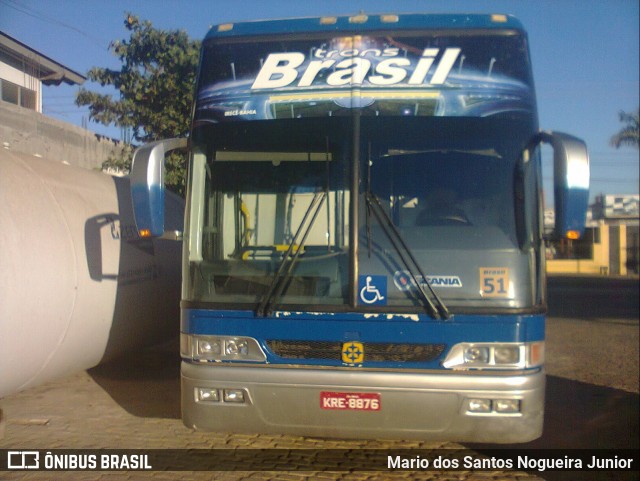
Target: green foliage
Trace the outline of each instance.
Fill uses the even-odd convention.
[[[621,123],[625,124],[621,130],[611,138],[611,145],[617,148],[626,145],[637,148],[639,147],[640,131],[640,108],[636,113],[627,113],[623,111],[619,111],[619,118]]]
[[[128,13],[123,26],[131,33],[129,39],[111,42],[110,49],[122,64],[120,70],[95,67],[88,72],[88,79],[103,86],[111,86],[119,92],[119,99],[113,95],[95,92],[82,88],[77,95],[76,104],[89,107],[90,119],[101,124],[131,128],[135,141],[142,143],[156,140],[186,136],[188,132],[199,56],[200,42],[191,40],[183,30],[167,31],[155,29],[149,21],[140,21],[137,16]],[[167,187],[183,195],[184,191],[185,156],[173,156],[167,163],[166,181]],[[106,161],[107,167],[120,168],[130,166],[131,154],[125,150],[121,156]]]
[[[131,168],[132,159],[134,150],[133,146],[129,144],[124,144],[121,149],[114,150],[102,164],[102,170],[107,172],[116,173],[129,173]]]

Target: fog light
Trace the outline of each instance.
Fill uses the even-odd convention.
[[[196,388],[196,396],[198,402],[219,402],[219,393],[217,389],[205,388]]]
[[[465,352],[464,356],[466,362],[488,363],[489,359],[489,349],[486,347],[482,347],[470,346]]]
[[[494,408],[496,412],[503,413],[520,413],[520,401],[512,399],[499,399],[494,401]]]
[[[496,364],[518,364],[520,357],[520,347],[516,345],[514,346],[499,346],[494,349],[494,356]]]
[[[224,402],[235,403],[245,403],[245,394],[244,390],[240,389],[225,389],[223,396]]]
[[[490,399],[470,399],[468,403],[468,408],[469,412],[476,413],[487,413],[491,412],[492,408],[492,403]]]

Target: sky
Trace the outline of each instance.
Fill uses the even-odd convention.
[[[634,112],[640,107],[639,57],[640,2],[636,0],[324,0],[78,0],[0,0],[0,30],[84,76],[93,66],[119,69],[121,65],[108,48],[111,41],[128,38],[124,23],[125,13],[130,12],[151,23],[157,28],[169,30],[184,29],[193,39],[202,39],[212,25],[251,20],[307,16],[347,15],[362,12],[370,14],[391,13],[503,13],[515,15],[523,24],[529,36],[541,129],[567,132],[583,139],[588,145],[591,164],[591,199],[600,194],[639,194],[639,150],[629,147],[614,149],[608,141],[622,126],[618,118],[619,111]],[[87,109],[75,106],[74,100],[78,87],[62,86],[44,88],[43,109],[45,114],[115,138],[121,138],[121,130],[90,122]],[[544,155],[543,174],[546,184],[553,176],[550,155]],[[83,87],[99,91],[99,86],[86,82]]]

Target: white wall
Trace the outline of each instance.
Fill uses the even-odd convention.
[[[37,78],[4,63],[0,62],[0,79],[6,80],[20,86],[36,92],[36,108],[37,112],[42,112],[42,84]]]

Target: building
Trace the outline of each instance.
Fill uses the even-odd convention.
[[[71,85],[80,85],[86,80],[84,76],[65,66],[4,33],[0,31],[0,149],[12,150],[68,164],[90,169],[101,169],[104,161],[111,157],[121,155],[123,144],[80,127],[43,115],[43,86],[54,86],[63,83]]]
[[[547,269],[548,273],[621,275],[639,274],[640,246],[639,234],[640,214],[640,195],[598,195],[589,210],[585,235],[578,241],[558,240],[548,243],[547,254]],[[553,222],[552,215],[545,213],[545,226]]]
[[[86,80],[84,76],[51,59],[0,31],[0,97],[3,101],[42,113],[42,85],[58,85],[63,82],[72,85],[81,84]]]

